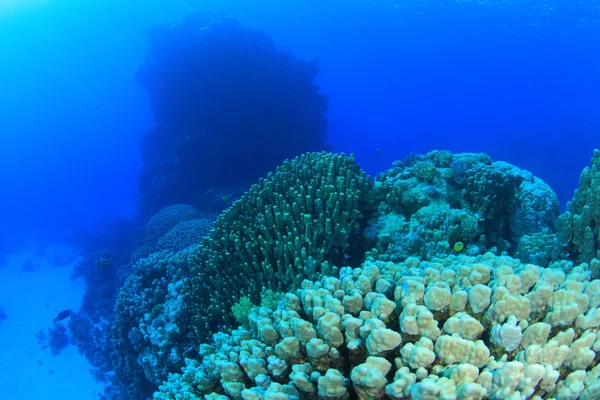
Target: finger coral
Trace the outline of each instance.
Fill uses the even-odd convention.
[[[327,153],[309,153],[289,161],[255,185],[216,220],[208,233],[201,241],[178,252],[159,252],[148,255],[137,263],[117,298],[113,336],[116,369],[120,372],[118,376],[136,398],[142,385],[129,383],[141,382],[157,385],[171,373],[184,365],[184,358],[200,343],[210,338],[211,332],[227,329],[237,324],[232,307],[245,295],[251,303],[260,304],[261,293],[272,291],[283,292],[300,285],[303,280],[337,273],[337,265],[352,264],[359,265],[364,258],[364,248],[354,241],[371,210],[369,200],[371,181],[350,156]],[[153,231],[172,231],[177,215],[191,216],[188,221],[194,221],[193,207],[175,206],[159,212],[148,225]],[[280,337],[273,325],[261,323],[260,334],[263,341],[276,342]],[[332,330],[326,341],[329,346],[343,341],[338,322],[330,316],[327,324],[339,327],[337,332]],[[139,331],[142,339],[133,344],[129,338],[132,331]],[[286,367],[277,360],[270,364],[276,370]],[[288,344],[281,348],[282,354],[289,354]]]
[[[153,399],[209,399],[224,395],[236,399],[270,399],[277,392],[277,399],[349,399],[508,399],[546,398],[595,399],[599,392],[600,316],[600,280],[592,280],[590,266],[586,263],[573,267],[568,274],[559,268],[543,268],[508,257],[487,253],[478,257],[456,256],[422,262],[413,258],[399,264],[370,257],[358,268],[342,268],[337,277],[325,276],[316,281],[305,280],[297,291],[287,294],[275,311],[263,307],[252,310],[249,327],[216,334],[211,344],[202,346],[201,357],[187,358],[181,373],[171,373]],[[444,287],[452,296],[467,292],[469,301],[446,301],[443,306],[431,308],[425,298],[412,288],[422,285],[425,293]],[[380,295],[398,306],[391,315],[374,315],[367,305],[371,295]],[[290,326],[310,325],[317,336],[306,342]],[[386,295],[377,291],[377,282],[382,279],[390,282],[395,289]],[[344,298],[362,297],[362,307],[344,308]],[[266,341],[260,334],[265,327],[271,327],[275,340]]]

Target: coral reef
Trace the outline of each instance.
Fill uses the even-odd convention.
[[[84,255],[77,265],[72,280],[83,276],[87,287],[82,306],[78,312],[72,315],[68,325],[72,341],[91,363],[94,376],[101,381],[107,381],[114,369],[111,355],[114,350],[111,337],[114,315],[114,307],[118,291],[122,288],[128,276],[132,273],[134,264],[141,258],[147,257],[154,252],[165,250],[176,252],[201,241],[211,225],[211,214],[200,212],[191,205],[173,205],[158,212],[143,226],[142,221],[120,222],[111,226],[107,231],[101,231],[91,236],[87,243]]]
[[[378,230],[378,249],[389,254],[395,260],[401,260],[411,256],[418,256],[425,259],[451,254],[455,243],[459,242],[464,245],[464,252],[472,255],[481,254],[493,247],[500,251],[514,252],[521,238],[544,231],[554,233],[559,209],[558,198],[545,183],[528,172],[503,162],[493,162],[487,155],[466,153],[456,155],[446,151],[433,151],[424,155],[412,155],[403,162],[396,162],[394,168],[378,176],[375,185],[375,196],[380,201],[378,219],[371,224]]]
[[[111,320],[105,318],[112,316],[109,314],[104,315],[98,319],[99,315],[95,315],[95,321],[92,320],[93,317],[83,311],[79,313],[73,313],[68,324],[68,328],[71,335],[71,343],[77,346],[80,353],[84,355],[89,360],[92,367],[91,371],[97,381],[108,382],[110,374],[113,368],[110,358],[113,349],[110,338],[111,330]]]
[[[189,248],[177,253],[154,253],[136,263],[131,274],[120,291],[116,302],[114,320],[112,328],[112,344],[114,348],[112,359],[120,386],[129,394],[122,398],[141,399],[147,397],[159,381],[164,378],[169,370],[176,369],[181,363],[185,354],[192,350],[194,343],[189,321],[191,317],[186,310],[184,286],[189,274],[189,264],[196,256],[198,246]]]
[[[153,112],[154,124],[141,140],[143,168],[139,178],[141,212],[148,216],[168,205],[179,203],[212,206],[214,198],[206,191],[220,187],[248,187],[285,160],[305,152],[325,150],[327,96],[321,94],[314,80],[319,71],[316,62],[299,60],[288,51],[277,47],[268,35],[256,29],[244,27],[230,18],[214,18],[192,15],[177,23],[152,27],[148,32],[149,43],[146,61],[138,73],[139,84],[148,93]]]
[[[595,150],[590,166],[585,168],[580,175],[579,188],[575,190],[573,198],[567,205],[567,211],[558,218],[558,237],[562,245],[572,258],[580,262],[588,262],[593,258],[600,258],[600,150]],[[596,276],[600,276],[600,271],[595,271]]]
[[[370,257],[361,268],[342,268],[338,277],[326,276],[317,281],[305,280],[295,293],[287,293],[277,309],[255,308],[250,315],[250,328],[215,334],[213,343],[200,346],[198,358],[187,358],[181,373],[171,375],[154,396],[156,400],[217,398],[252,399],[299,399],[304,398],[357,399],[518,399],[526,398],[595,399],[600,393],[598,355],[600,348],[600,280],[591,280],[590,264],[580,264],[566,273],[560,267],[544,268],[508,257],[487,253],[478,257],[453,256],[429,262],[411,258],[399,264]]]
[[[480,154],[455,154],[438,150],[424,155],[412,155],[372,182],[349,156],[312,152],[286,162],[254,186],[217,218],[207,235],[163,251],[150,253],[137,262],[117,298],[112,335],[115,386],[105,395],[125,399],[191,399],[322,398],[326,399],[433,398],[573,398],[592,399],[600,393],[598,360],[600,317],[598,294],[600,261],[593,257],[582,259],[564,239],[556,196],[545,183],[525,171]],[[596,166],[584,172],[581,187],[587,187],[581,213],[590,213]],[[158,243],[180,224],[195,226],[195,215],[181,222],[168,224],[151,242]],[[596,231],[596,220],[586,217],[584,230]]]
[[[265,288],[284,293],[305,286],[306,280],[335,279],[340,266],[346,273],[361,266],[366,251],[373,247],[371,263],[389,277],[367,284],[364,276],[346,293],[331,289],[337,296],[320,304],[341,302],[349,310],[320,322],[308,313],[300,329],[310,334],[309,324],[337,326],[338,332],[313,338],[309,352],[318,360],[332,348],[340,353],[338,361],[346,364],[347,349],[336,350],[344,341],[339,319],[344,313],[359,317],[364,303],[377,300],[365,286],[365,292],[353,291],[357,285],[376,285],[381,308],[377,315],[393,318],[394,291],[412,284],[398,281],[376,263],[392,266],[402,261],[414,264],[414,255],[420,256],[422,264],[459,256],[462,261],[493,257],[487,251],[518,254],[544,264],[557,260],[563,254],[549,247],[540,246],[536,240],[554,234],[558,205],[556,197],[544,183],[526,172],[504,163],[494,163],[485,155],[432,152],[423,156],[413,156],[378,178],[374,186],[350,157],[325,153],[310,153],[286,162],[273,173],[255,185],[216,220],[212,229],[201,242],[177,252],[170,251],[154,253],[139,261],[119,295],[113,328],[114,360],[120,385],[131,399],[143,398],[186,365],[186,360],[202,360],[202,345],[215,332],[226,332],[241,323],[253,330],[253,305],[259,303]],[[368,342],[370,348],[384,347],[408,333],[383,331]],[[279,332],[279,322],[266,323],[257,337],[268,342],[292,336]],[[452,288],[437,282],[427,298],[432,304],[444,300]],[[335,382],[350,382],[353,375],[343,368],[338,373],[320,370]],[[406,310],[411,318],[425,312],[418,301],[415,306]],[[508,323],[503,321],[486,321],[484,336],[492,336],[491,325]],[[285,356],[272,367],[287,370]],[[263,306],[260,318],[272,318]],[[463,282],[461,295],[472,290]],[[423,334],[414,332],[413,346]],[[359,368],[354,376],[357,381],[363,379]],[[418,264],[409,271],[417,278]],[[473,292],[489,290],[479,286]],[[507,262],[514,268],[518,267],[513,260]],[[289,339],[285,345],[296,346]]]
[[[41,329],[36,336],[38,340],[38,343],[44,350],[49,348],[53,356],[58,356],[62,351],[62,350],[68,346],[71,340],[66,327],[61,323],[55,322],[52,328],[48,328],[48,332],[47,334]]]
[[[515,255],[523,262],[527,262],[542,266],[547,266],[552,262],[567,258],[567,254],[561,247],[557,234],[552,233],[548,230],[544,230],[533,234],[523,236],[519,241]]]
[[[99,381],[106,381],[114,369],[110,355],[113,349],[110,334],[113,321],[114,307],[117,294],[132,271],[132,255],[135,249],[144,238],[144,231],[141,221],[111,220],[90,232],[79,232],[72,240],[82,251],[82,256],[76,265],[71,280],[84,279],[86,286],[86,291],[80,309],[72,314],[68,326],[71,336],[72,343],[77,346],[80,353],[85,355],[92,365],[92,373]]]
[[[162,236],[158,241],[156,245],[156,251],[165,251],[163,250],[174,252],[180,251],[188,247],[201,242],[203,237],[209,232],[212,226],[212,221],[205,218],[197,218],[186,221],[180,222]]]
[[[218,298],[215,315],[209,319],[213,322],[232,307],[231,299],[247,294],[257,301],[263,288],[281,291],[289,287],[299,285],[303,278],[314,278],[323,273],[335,273],[335,265],[359,263],[364,255],[352,242],[361,230],[361,224],[371,211],[368,199],[371,183],[352,158],[342,154],[318,153],[309,153],[284,163],[277,171],[255,185],[216,220],[214,227],[202,245],[201,262],[192,268],[192,286],[195,291],[203,285],[209,285],[223,292]],[[201,303],[211,300],[207,297]],[[205,323],[203,329],[210,328]]]
[[[119,376],[136,398],[149,382],[157,386],[171,372],[179,370],[188,354],[201,342],[210,338],[211,332],[232,327],[236,322],[231,310],[236,301],[245,295],[257,303],[264,289],[282,291],[298,286],[304,278],[316,279],[323,274],[336,273],[335,265],[360,265],[365,251],[354,240],[360,236],[361,226],[371,210],[368,199],[371,182],[350,156],[325,153],[310,153],[284,163],[281,167],[254,186],[215,221],[213,228],[201,243],[176,253],[168,252],[154,253],[139,261],[121,291],[116,303],[113,342],[116,350],[114,360]]]
[[[200,211],[195,207],[187,204],[175,204],[164,208],[159,211],[150,218],[147,223],[144,232],[144,239],[136,249],[131,257],[133,262],[145,257],[155,252],[168,251],[176,252],[184,249],[192,245],[200,243],[203,237],[209,232],[216,215],[210,212]]]
[[[176,204],[165,207],[152,216],[147,223],[145,231],[145,240],[146,244],[151,246],[156,244],[159,240],[173,228],[180,223],[199,218],[201,215],[197,209],[193,206],[185,204]]]

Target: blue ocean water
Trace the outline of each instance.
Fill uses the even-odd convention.
[[[0,259],[27,261],[13,256],[24,248],[37,248],[66,241],[86,247],[81,235],[113,230],[124,219],[146,219],[163,206],[192,198],[150,191],[173,162],[182,162],[182,154],[170,154],[175,144],[144,141],[149,132],[177,131],[179,146],[199,146],[207,163],[190,178],[179,175],[179,185],[190,189],[202,185],[199,202],[211,196],[218,203],[212,214],[231,204],[245,188],[286,158],[321,149],[355,154],[357,162],[372,176],[389,168],[395,160],[435,150],[487,153],[493,160],[506,161],[543,179],[556,193],[563,210],[600,140],[600,1],[544,1],[306,0],[136,1],[0,0],[0,253]],[[195,85],[186,81],[200,64],[186,70],[188,44],[199,40],[198,31],[178,30],[181,22],[192,15],[229,17],[241,26],[259,30],[266,40],[286,50],[298,63],[299,77],[314,73],[315,104],[278,101],[295,95],[271,90],[272,80],[247,87],[254,93],[263,89],[256,102],[229,78],[238,76],[236,71],[213,87],[210,95],[197,101],[177,91]],[[257,126],[242,138],[232,135],[205,139],[201,144],[184,142],[186,128],[218,132],[244,127],[244,118],[257,117],[238,114],[237,110],[255,110],[277,101],[283,109],[251,121]],[[240,99],[231,109],[220,109],[209,122],[198,122],[187,108],[229,97]],[[265,132],[274,124],[297,127],[295,111],[324,110],[322,120],[313,120],[293,134]],[[173,90],[160,79],[167,75],[182,78],[169,81]],[[230,65],[218,65],[211,68],[229,71]],[[278,59],[279,67],[295,63]],[[179,125],[163,124],[162,120],[179,121]],[[0,331],[4,311],[0,300]]]
[[[267,1],[202,3],[173,1],[167,6],[159,2],[136,2],[3,1],[0,48],[2,52],[1,155],[4,231],[28,233],[33,230],[53,232],[70,229],[108,215],[133,215],[137,202],[136,182],[140,166],[138,140],[153,118],[144,94],[134,77],[143,62],[146,43],[144,32],[151,25],[175,21],[196,9],[225,12],[247,25],[260,27],[300,59],[317,58],[321,70],[316,79],[322,91],[330,96],[327,140],[335,150],[355,153],[363,168],[374,174],[412,152],[420,153],[435,149],[484,152],[533,172],[553,186],[563,204],[569,199],[582,169],[600,138],[598,117],[599,11],[596,2],[552,2],[328,1],[317,5],[296,1],[275,4]]]

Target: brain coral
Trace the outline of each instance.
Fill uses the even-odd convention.
[[[151,217],[147,224],[145,232],[145,238],[146,242],[153,245],[162,237],[179,223],[201,217],[200,214],[196,208],[190,205],[182,204],[177,204],[165,207]]]
[[[196,219],[187,220],[179,223],[172,228],[159,239],[156,246],[156,251],[165,250],[175,252],[180,251],[192,245],[200,243],[202,239],[209,231],[212,225],[212,221],[205,218],[194,218]]]

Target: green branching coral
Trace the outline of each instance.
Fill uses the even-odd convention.
[[[600,258],[600,150],[596,149],[590,165],[583,170],[580,177],[579,186],[575,191],[573,198],[567,205],[567,211],[558,218],[558,234],[561,245],[569,252],[572,258],[580,262],[589,262],[594,258]]]
[[[251,300],[248,296],[243,296],[232,306],[232,310],[233,316],[238,323],[243,326],[248,326],[248,318],[250,314],[252,308],[255,307]]]
[[[247,327],[252,309],[259,306],[255,305],[248,296],[243,296],[233,305],[232,310],[233,316],[237,322],[243,326]],[[260,306],[271,310],[275,310],[282,299],[284,294],[267,289],[261,295]]]
[[[310,153],[289,161],[255,185],[218,218],[201,243],[178,252],[155,253],[140,261],[119,295],[115,309],[115,325],[113,336],[117,374],[136,399],[142,391],[166,378],[168,372],[177,372],[184,364],[184,359],[215,332],[238,324],[235,320],[244,319],[252,303],[261,305],[274,308],[282,292],[296,289],[304,279],[318,279],[324,274],[337,274],[337,266],[358,266],[364,259],[364,250],[356,240],[372,211],[371,193],[372,183],[350,155],[324,153]],[[231,311],[236,301],[245,297],[243,303]],[[169,224],[153,224],[162,227]]]
[[[279,292],[275,292],[269,289],[261,293],[261,302],[260,306],[265,307],[274,311],[277,307],[280,300],[281,301],[284,295],[284,293]]]
[[[198,262],[192,268],[189,292],[193,295],[188,304],[196,304],[200,307],[194,314],[192,324],[198,328],[198,336],[204,336],[206,331],[224,324],[228,326],[234,322],[229,313],[234,301],[247,294],[255,302],[259,301],[260,293],[265,289],[280,291],[299,286],[302,280],[337,272],[334,266],[352,263],[354,254],[350,252],[349,244],[354,230],[359,230],[365,213],[370,213],[369,197],[371,182],[351,157],[341,154],[309,153],[293,160],[287,161],[273,173],[255,185],[218,218],[200,250]],[[204,290],[205,285],[215,290]]]
[[[503,162],[493,162],[484,154],[452,154],[447,152],[413,155],[378,177],[374,185],[350,156],[314,152],[289,161],[255,185],[216,220],[212,229],[201,242],[178,252],[157,253],[139,262],[119,296],[113,333],[117,376],[122,378],[134,398],[148,396],[164,381],[155,398],[190,399],[216,391],[206,398],[219,398],[224,392],[235,398],[244,390],[247,396],[305,392],[307,397],[346,398],[354,390],[358,398],[375,398],[366,378],[382,383],[376,390],[395,399],[425,393],[432,384],[444,386],[455,372],[453,360],[470,352],[454,352],[450,347],[481,346],[474,340],[483,332],[473,320],[481,320],[488,352],[484,360],[467,360],[475,368],[488,364],[476,389],[481,393],[496,391],[490,378],[499,362],[506,363],[506,373],[523,361],[515,358],[518,344],[503,333],[516,332],[517,325],[526,337],[527,323],[516,325],[509,313],[526,313],[526,298],[535,309],[528,321],[566,327],[571,323],[563,320],[579,303],[564,295],[566,290],[581,294],[584,282],[596,291],[600,282],[591,282],[588,272],[600,270],[599,260],[575,267],[559,245],[585,261],[592,254],[597,255],[600,153],[596,152],[592,166],[584,174],[568,215],[555,233],[558,199],[541,179]],[[597,332],[600,311],[581,317],[580,325]],[[390,350],[400,359],[393,378],[384,358]],[[552,272],[546,276],[542,267],[550,264],[552,268],[572,271],[571,279]],[[461,338],[454,337],[463,323],[480,331]],[[482,255],[485,251],[506,252],[521,258],[520,262],[504,256]],[[434,357],[444,362],[419,366],[419,362]],[[590,248],[578,244],[575,233],[583,232],[582,243],[592,243]],[[364,262],[366,242],[376,247]],[[453,321],[448,306],[460,313]],[[535,291],[541,276],[547,285]],[[455,383],[457,391],[476,387],[460,388],[460,378]],[[241,323],[246,329],[230,330]],[[571,369],[580,366],[568,360]]]

